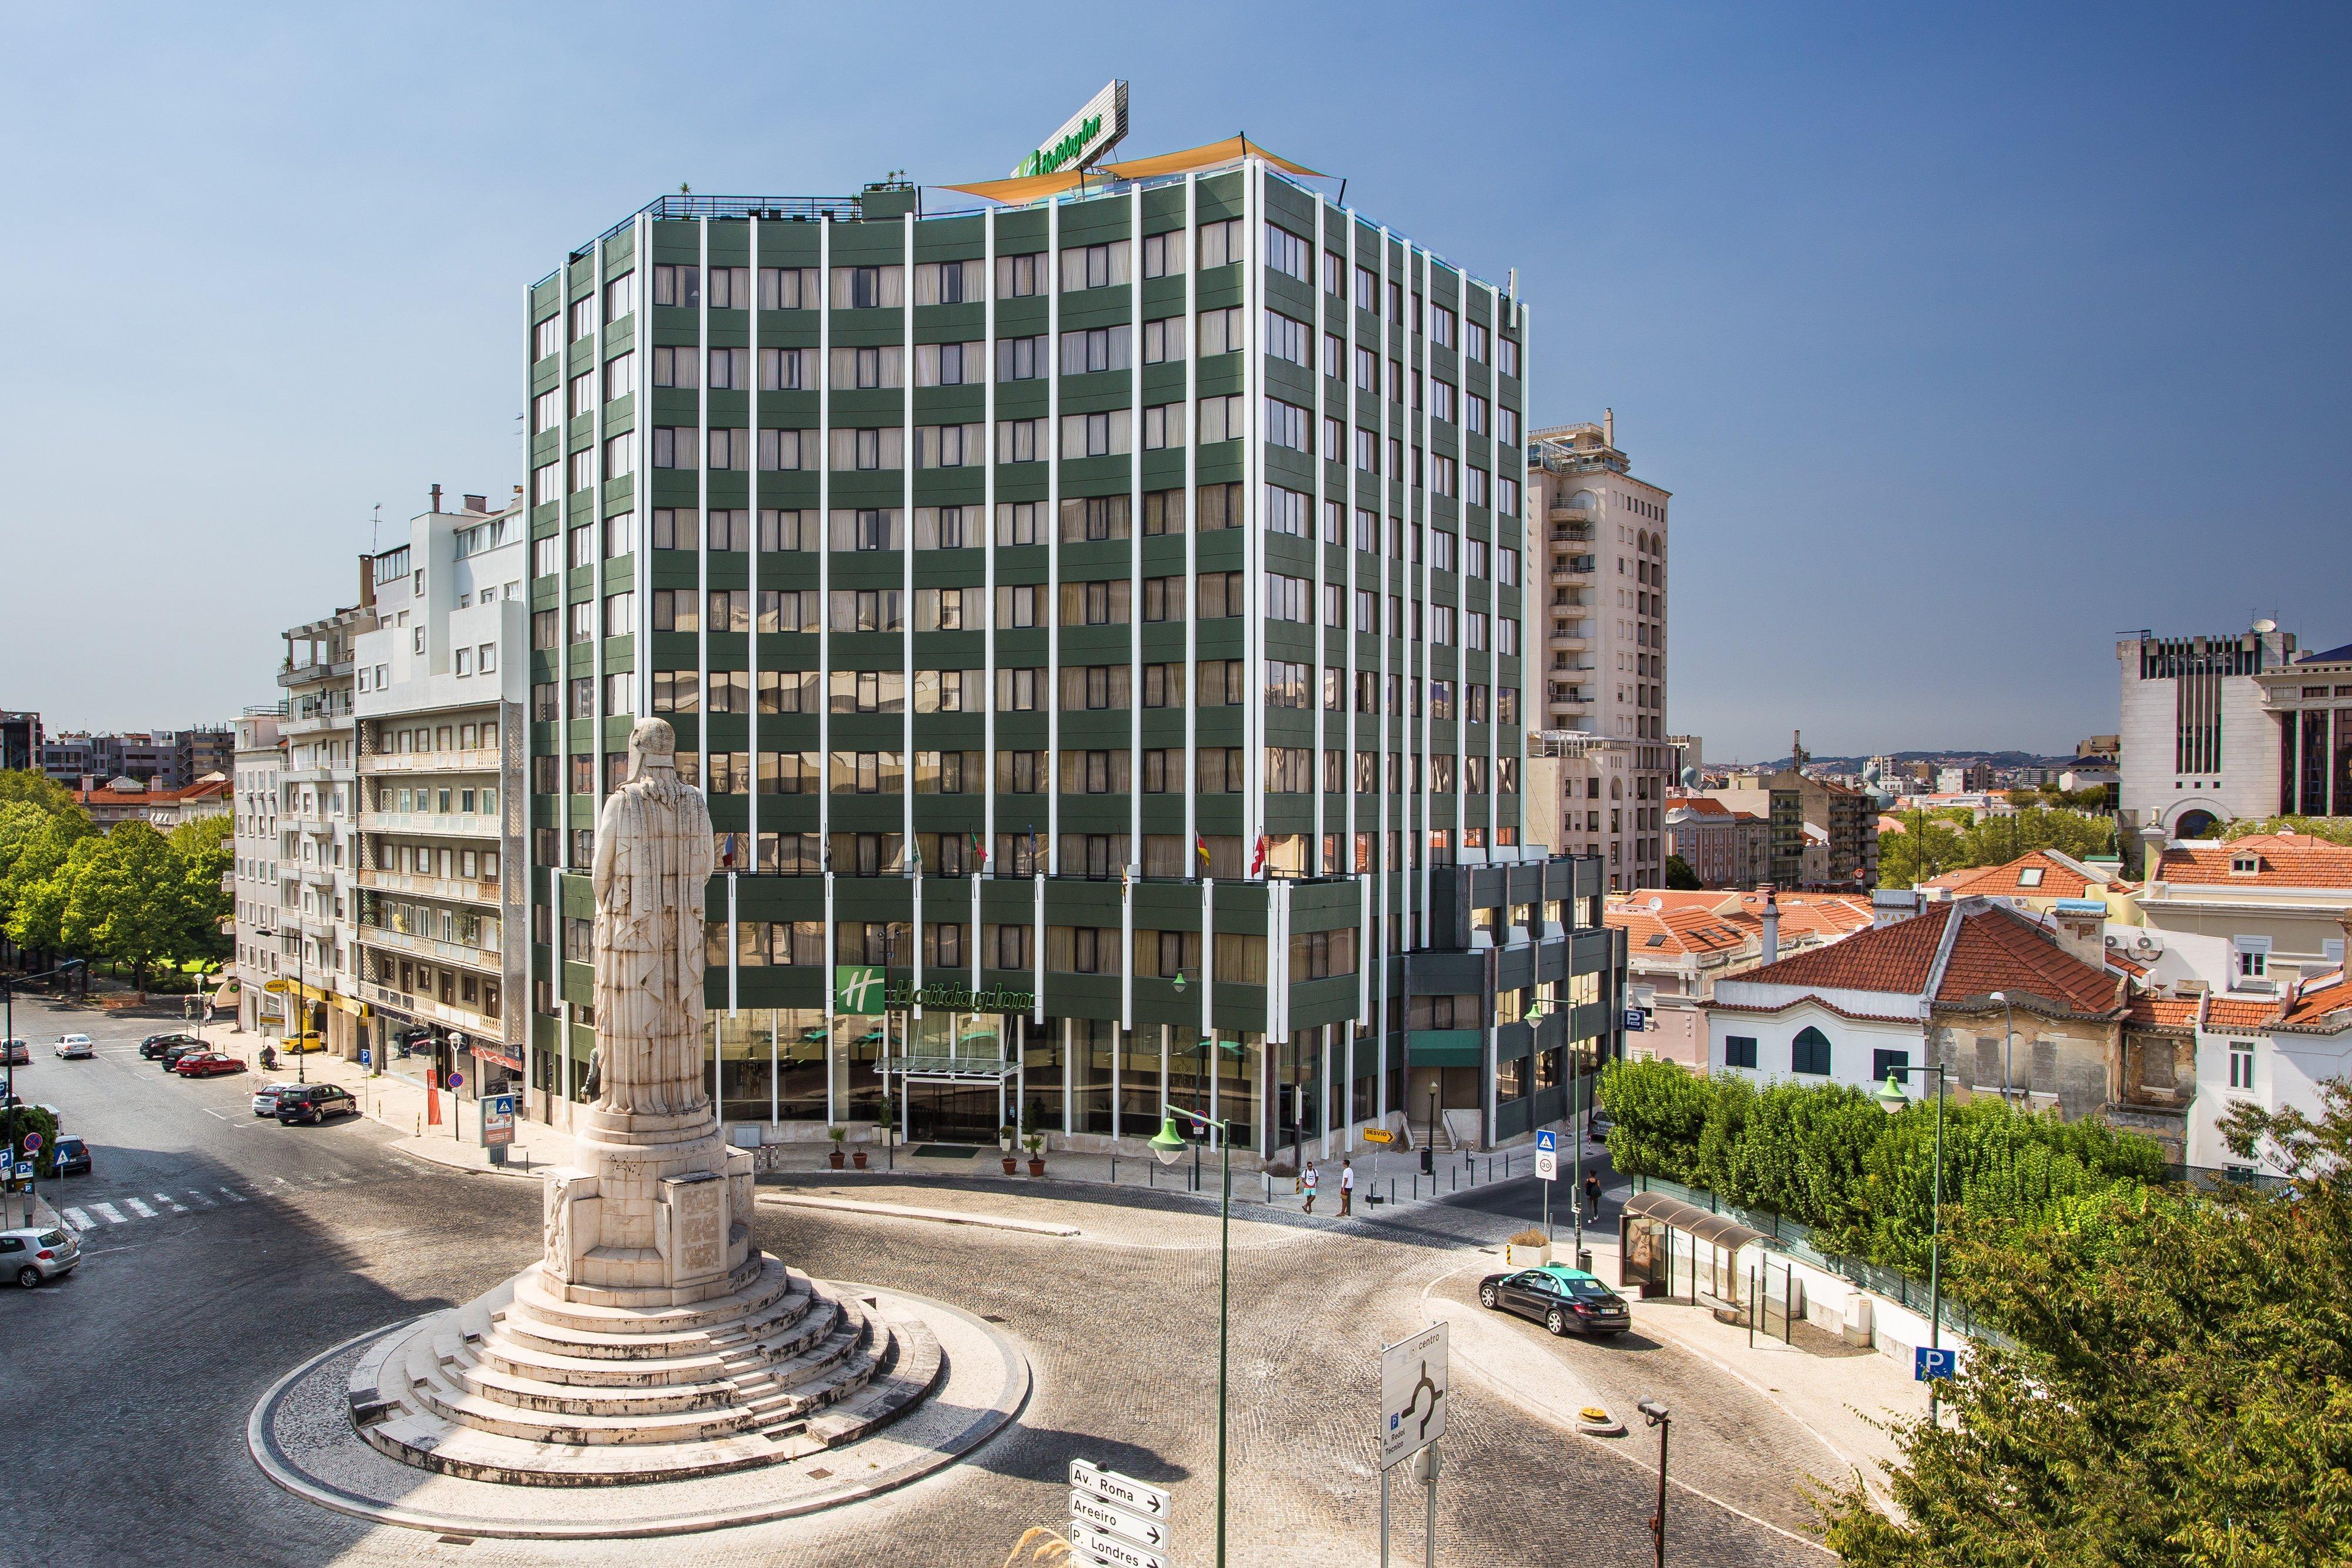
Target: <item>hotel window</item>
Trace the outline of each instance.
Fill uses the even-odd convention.
[[[562,464],[556,463],[539,466],[532,471],[532,497],[534,505],[547,504],[561,499]]]
[[[1149,278],[1182,273],[1185,264],[1185,235],[1180,231],[1147,235],[1142,242],[1143,277]]]
[[[1325,292],[1335,295],[1344,295],[1347,264],[1345,258],[1337,252],[1325,251],[1323,256],[1321,286]]]
[[[760,514],[758,549],[767,552],[793,552],[820,549],[818,529],[819,515],[814,510],[762,508]]]
[[[1311,283],[1310,243],[1271,222],[1265,225],[1267,265],[1275,270],[1303,283]]]
[[[760,432],[758,464],[761,471],[813,471],[817,467],[820,454],[816,431],[762,428]]]
[[[985,590],[976,586],[959,588],[915,590],[916,630],[919,632],[939,631],[984,631],[982,617]]]
[[[829,789],[833,794],[900,794],[904,792],[903,754],[897,752],[863,752],[835,751],[831,754]]]
[[[979,258],[919,264],[915,267],[915,305],[919,306],[976,302],[982,301],[985,275],[985,263]]]
[[[604,318],[607,323],[614,322],[632,313],[635,307],[635,277],[634,271],[606,282],[604,291]]]
[[[1124,494],[1116,496],[1066,498],[1061,502],[1061,538],[1064,542],[1106,541],[1129,538],[1131,532],[1129,497]]]
[[[1061,254],[1061,288],[1066,293],[1107,287],[1125,286],[1129,280],[1129,242],[1123,240],[1065,248]]]
[[[698,384],[697,379],[700,365],[700,349],[691,346],[656,347],[653,350],[653,384],[656,387],[693,388]]]
[[[1037,379],[1045,375],[1049,363],[1047,338],[1044,334],[1031,337],[1001,339],[997,344],[997,380],[1002,382]]]
[[[877,428],[836,429],[831,432],[832,466],[837,470],[891,470],[904,467],[904,427],[892,426]]]
[[[534,329],[534,341],[535,358],[542,359],[557,352],[563,343],[561,317],[550,317],[536,323]]]
[[[1276,485],[1269,484],[1265,486],[1265,527],[1270,531],[1302,538],[1310,538],[1311,497]]]
[[[1183,419],[1185,406],[1180,402],[1150,406],[1143,410],[1143,450],[1162,450],[1171,445],[1181,446],[1184,443]],[[1169,492],[1181,497],[1180,492]]]
[[[1244,679],[1245,661],[1234,660],[1201,660],[1196,666],[1194,685],[1200,706],[1241,706],[1249,700]],[[1240,574],[1224,574],[1237,578]]]
[[[1045,534],[1041,525],[1047,516],[1045,504],[1041,502],[998,503],[996,517],[996,543],[1000,546],[1036,545],[1045,541]]]
[[[604,477],[610,479],[627,476],[635,473],[635,432],[625,432],[607,438],[604,446]]]
[[[1484,363],[1488,358],[1488,333],[1486,326],[1474,322],[1465,323],[1464,335],[1465,353],[1468,359]]]
[[[1061,455],[1066,458],[1126,455],[1131,448],[1131,415],[1129,410],[1119,409],[1102,413],[1063,415],[1061,423]]]
[[[1202,485],[1198,491],[1198,529],[1204,532],[1241,527],[1244,519],[1244,486],[1238,482]]]
[[[1063,332],[1060,373],[1069,375],[1128,370],[1131,363],[1130,329],[1123,324],[1106,328]]]
[[[1060,622],[1065,626],[1127,625],[1130,619],[1131,580],[1124,578],[1107,581],[1064,581],[1060,586]]]
[[[1241,438],[1246,434],[1244,399],[1239,393],[1225,396],[1202,398],[1198,401],[1199,441],[1203,445]]]
[[[1042,418],[999,421],[997,424],[996,459],[1001,465],[1043,461],[1046,457],[1045,440],[1046,421]]]
[[[835,308],[895,308],[904,306],[904,267],[895,265],[865,267],[836,267],[832,269],[831,303]]]
[[[597,607],[593,601],[581,601],[569,605],[569,641],[575,644],[593,641],[595,634]]]
[[[1269,308],[1264,312],[1264,326],[1265,336],[1265,351],[1270,355],[1305,368],[1309,364],[1308,353],[1313,333],[1308,325]]]
[[[916,428],[917,467],[927,468],[977,466],[985,461],[984,426],[979,423],[937,426],[919,426]]]
[[[653,432],[653,466],[657,469],[695,469],[700,432],[692,427],[654,427]]]
[[[1276,573],[1266,573],[1266,596],[1264,614],[1267,619],[1308,623],[1312,621],[1312,583],[1309,580]]]
[[[1500,374],[1515,377],[1520,375],[1519,361],[1519,345],[1516,340],[1505,338],[1497,340],[1496,369]]]
[[[1450,423],[1455,419],[1456,389],[1450,383],[1440,380],[1433,380],[1430,383],[1430,411],[1433,418]]]
[[[1059,753],[1061,769],[1060,790],[1066,794],[1125,794],[1131,791],[1131,753],[1124,749],[1109,750],[1064,750]]]
[[[835,669],[829,673],[829,711],[834,714],[899,714],[905,711],[905,676],[903,671],[857,671]]]
[[[1182,707],[1185,703],[1185,666],[1181,663],[1150,664],[1143,666],[1144,706],[1152,708]]]
[[[787,309],[815,308],[820,302],[817,268],[798,268],[764,267],[759,270],[760,308],[763,309]]]
[[[1200,358],[1206,359],[1241,350],[1244,347],[1244,329],[1241,307],[1202,310],[1199,315],[1198,338]]]
[[[898,508],[837,508],[831,512],[831,549],[842,551],[887,550],[903,549],[902,515]]]
[[[1033,794],[1045,792],[1048,777],[1045,752],[1039,750],[1001,750],[996,753],[997,790],[1003,793]]]
[[[1517,516],[1520,508],[1520,494],[1518,482],[1515,479],[1506,476],[1496,478],[1495,509],[1504,516]],[[1516,581],[1516,575],[1500,580]]]
[[[719,267],[710,268],[708,276],[709,306],[713,308],[748,308],[751,305],[751,273],[747,267]]]
[[[982,711],[982,695],[985,672],[978,670],[917,670],[913,681],[914,711],[920,714],[940,713],[977,713]]]
[[[757,674],[757,711],[764,714],[816,713],[816,672],[785,672],[763,671]]]
[[[895,390],[904,386],[904,349],[894,344],[877,347],[837,347],[831,351],[830,382],[835,390]]]
[[[634,592],[625,591],[606,596],[604,601],[604,635],[616,637],[631,634],[635,630]]]
[[[636,389],[635,357],[633,351],[616,355],[606,362],[604,371],[604,397],[609,402],[635,393]]]
[[[901,590],[831,591],[830,628],[834,632],[896,632],[904,630]]]
[[[562,393],[551,391],[538,395],[533,400],[533,429],[535,433],[543,433],[557,427],[563,416],[562,405]]]
[[[1043,252],[999,256],[996,261],[996,294],[999,298],[1031,297],[1043,293],[1045,257]]]
[[[1312,417],[1308,410],[1269,396],[1265,399],[1265,436],[1269,443],[1304,453],[1312,453]]]
[[[1489,475],[1486,470],[1475,467],[1465,470],[1465,484],[1463,498],[1467,505],[1485,507],[1488,501]]]
[[[1473,433],[1484,434],[1487,428],[1488,403],[1486,398],[1475,393],[1465,395],[1463,423],[1465,429]]]
[[[919,507],[915,512],[914,548],[918,549],[982,548],[984,544],[984,508],[976,506]],[[966,426],[965,430],[975,430],[979,427]]]
[[[816,351],[814,348],[796,349],[762,349],[760,352],[760,389],[765,391],[795,390],[815,390]]]
[[[978,342],[919,344],[915,349],[917,386],[927,387],[979,384],[985,380],[986,353],[984,344]]]
[[[595,559],[595,528],[593,523],[572,528],[570,532],[570,549],[568,564],[572,568],[592,566]],[[554,542],[551,538],[542,543],[551,544]]]
[[[1203,269],[1223,266],[1244,259],[1245,246],[1243,221],[1237,219],[1203,223],[1198,228],[1199,265]]]
[[[713,348],[709,350],[708,385],[716,390],[748,390],[749,350],[730,348]]]
[[[1147,364],[1180,361],[1185,357],[1184,318],[1178,316],[1146,321],[1143,328],[1143,362]]]
[[[592,448],[572,453],[570,458],[570,488],[575,492],[591,488],[595,481],[596,455]]]
[[[1306,709],[1311,705],[1311,666],[1304,663],[1277,660],[1265,661],[1264,696],[1267,707]]]
[[[1507,406],[1497,410],[1496,427],[1497,440],[1506,444],[1519,445],[1519,418],[1517,411]]]
[[[709,466],[713,472],[749,470],[751,463],[751,433],[748,429],[721,427],[708,430]]]

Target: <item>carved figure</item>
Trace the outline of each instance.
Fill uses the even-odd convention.
[[[599,821],[593,878],[596,906],[593,955],[595,1022],[602,1084],[598,1105],[625,1114],[685,1115],[709,1108],[708,1085],[700,1066],[708,1020],[704,994],[704,890],[714,867],[714,836],[701,793],[680,781],[675,769],[675,732],[660,718],[638,719],[629,737],[630,779],[606,799]]]

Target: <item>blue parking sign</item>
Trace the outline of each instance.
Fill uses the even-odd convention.
[[[1957,1375],[1957,1352],[1954,1348],[1915,1347],[1915,1380],[1923,1382],[1937,1379],[1950,1379]]]

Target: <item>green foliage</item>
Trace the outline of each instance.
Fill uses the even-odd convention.
[[[1890,1118],[1868,1092],[1843,1086],[1777,1082],[1759,1089],[1741,1073],[1701,1079],[1672,1061],[1612,1061],[1603,1070],[1600,1092],[1613,1124],[1608,1143],[1616,1169],[1701,1187],[1740,1207],[1768,1209],[1814,1228],[1822,1246],[1916,1274],[1927,1269],[1935,1184],[1935,1104],[1921,1101]],[[2064,1123],[2053,1112],[2036,1117],[1991,1098],[1946,1103],[1943,1185],[1945,1224],[1963,1210],[2000,1225],[2045,1221],[2117,1186],[2161,1180],[2164,1153],[2156,1142],[2096,1121]]]
[[[59,951],[124,967],[142,987],[150,967],[217,958],[228,951],[218,925],[232,907],[221,880],[232,866],[232,820],[225,817],[183,825],[167,839],[144,821],[125,821],[105,835],[94,832],[79,811],[59,817],[19,801],[0,805],[0,917],[10,938],[22,946]]]
[[[1952,871],[2004,863],[2034,850],[2054,850],[2078,859],[2087,855],[2112,852],[2115,845],[2113,820],[2074,810],[2035,805],[2011,814],[1971,822],[1962,808],[1939,809],[1937,812],[1896,811],[1906,831],[1881,836],[1879,885],[1906,888]]]
[[[37,1176],[44,1178],[54,1176],[58,1127],[55,1114],[47,1109],[26,1103],[14,1107],[14,1121],[9,1123],[7,1111],[0,1109],[0,1136],[12,1125],[15,1138],[5,1145],[13,1162],[27,1134],[37,1134],[41,1140],[40,1151],[35,1160]]]
[[[1688,891],[1699,890],[1703,885],[1700,879],[1685,860],[1678,855],[1670,855],[1667,859],[1664,874],[1665,885],[1669,890]]]
[[[78,819],[87,830],[89,815],[66,788],[36,770],[0,770],[0,803],[30,805],[52,816]]]
[[[73,843],[93,832],[87,815],[77,807],[65,813],[54,812],[34,803],[20,800],[0,802],[0,926],[9,926],[19,903],[32,888],[53,875],[64,863]],[[31,942],[31,946],[55,946],[54,936],[49,942]],[[50,915],[45,924],[53,931],[56,915]],[[13,773],[0,773],[0,780],[21,777]],[[25,944],[27,939],[13,935],[11,938]]]
[[[1980,1345],[1946,1392],[1953,1420],[1897,1426],[1903,1458],[1888,1471],[1900,1521],[1875,1511],[1858,1486],[1824,1507],[1828,1543],[1848,1562],[1875,1568],[2279,1568],[2352,1563],[2352,1087],[2337,1079],[2323,1084],[2317,1118],[2240,1106],[2224,1131],[2242,1155],[2261,1147],[2294,1178],[2281,1191],[2230,1186],[2210,1195],[2124,1186],[2057,1203],[2037,1222],[2008,1225],[1964,1212],[1953,1244],[1957,1291],[2014,1343]]]
[[[2270,835],[2288,831],[2342,845],[2352,846],[2352,819],[2287,815],[2258,819],[2237,819],[2221,825],[2219,830],[2219,838],[2229,841],[2251,835]]]

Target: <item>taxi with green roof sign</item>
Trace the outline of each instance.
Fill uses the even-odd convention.
[[[1481,1281],[1478,1293],[1481,1304],[1490,1310],[1512,1312],[1540,1322],[1555,1337],[1573,1333],[1611,1337],[1631,1327],[1630,1309],[1625,1300],[1593,1274],[1560,1265],[1491,1274]]]

